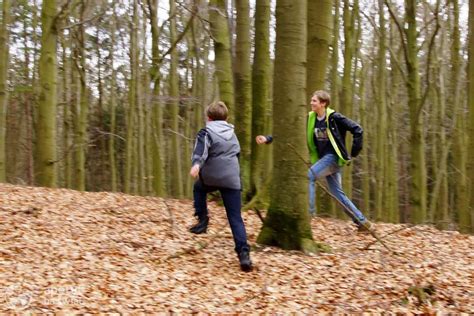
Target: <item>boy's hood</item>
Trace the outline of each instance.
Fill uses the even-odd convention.
[[[225,121],[219,120],[221,121],[208,121],[206,124],[206,128],[214,134],[217,135],[226,140],[230,140],[232,137],[234,133],[234,126],[231,124]]]

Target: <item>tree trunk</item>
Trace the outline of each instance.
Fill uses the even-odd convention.
[[[308,1],[308,28],[307,51],[307,90],[306,99],[308,104],[314,91],[319,90],[326,90],[327,67],[330,53],[329,49],[333,41],[333,28],[334,24],[332,16],[332,11],[334,4],[334,0],[325,0],[321,1]],[[313,18],[317,16],[317,19]]]
[[[469,58],[467,74],[468,82],[468,101],[470,129],[469,130],[469,157],[474,157],[474,78],[474,7],[474,0],[469,0],[469,24],[468,47],[468,54]],[[474,166],[474,160],[470,158],[468,173],[470,175],[470,190],[468,191],[470,194],[470,220],[468,214],[464,214],[460,227],[465,231],[470,229],[471,233],[474,232],[474,195],[472,191],[474,190]]]
[[[6,120],[8,101],[8,88],[7,81],[9,62],[9,36],[8,27],[10,20],[10,0],[3,0],[2,7],[2,22],[0,26],[0,182],[6,182],[6,153],[5,149],[6,135]]]
[[[430,111],[434,116],[432,126],[436,126],[437,131],[434,135],[433,147],[436,152],[433,152],[433,158],[435,158],[432,164],[433,168],[433,175],[434,183],[429,206],[428,218],[436,223],[436,226],[441,229],[447,229],[449,222],[449,215],[447,170],[448,160],[448,155],[450,151],[451,144],[448,144],[446,126],[443,122],[445,121],[447,116],[446,111],[446,101],[445,84],[444,80],[446,75],[444,69],[444,65],[439,63],[438,53],[434,51],[434,57],[436,61],[437,81],[437,86],[433,89],[436,97],[433,106],[437,109]],[[439,50],[442,52],[444,48],[444,39],[442,39]],[[453,105],[453,110],[456,108]]]
[[[77,68],[80,80],[80,106],[78,110],[76,118],[77,122],[76,125],[75,142],[76,146],[75,153],[75,189],[83,191],[86,189],[86,155],[88,139],[87,130],[89,106],[89,100],[87,83],[85,46],[86,40],[86,32],[83,24],[78,26],[78,33],[77,52],[76,56],[78,60],[77,63]],[[85,4],[83,2],[80,17],[80,21],[84,20]]]
[[[366,150],[361,153],[361,157],[359,158],[361,161],[361,167],[363,176],[361,178],[361,188],[362,192],[361,205],[361,209],[365,211],[368,215],[370,212],[370,178],[368,175],[370,174],[369,169],[369,152],[370,151]],[[360,102],[360,106],[359,106],[361,125],[364,126],[369,126],[369,120],[367,111],[366,98],[366,77],[367,63],[362,59],[362,67],[360,71],[360,84],[359,88]],[[368,148],[367,144],[363,144],[365,148]],[[367,139],[364,141],[367,142]]]
[[[236,42],[235,69],[234,73],[235,83],[235,131],[239,141],[241,149],[240,156],[240,164],[242,187],[242,195],[245,200],[249,200],[250,184],[251,149],[252,125],[252,107],[251,74],[250,55],[251,51],[250,34],[250,9],[248,0],[236,0],[237,12],[236,27],[237,35]]]
[[[264,181],[264,165],[270,162],[264,160],[265,151],[269,150],[268,146],[258,146],[254,140],[257,135],[270,134],[271,132],[265,129],[265,121],[268,116],[268,112],[270,92],[270,33],[270,16],[271,12],[270,5],[270,0],[256,0],[255,23],[255,50],[252,69],[252,135],[251,142],[252,146],[251,151],[252,152],[251,159],[251,193],[256,194],[261,189]]]
[[[39,69],[39,77],[40,93],[38,107],[38,118],[36,130],[35,162],[36,184],[41,186],[56,187],[57,183],[56,158],[56,115],[57,101],[56,97],[57,81],[57,59],[56,55],[57,35],[57,31],[55,23],[56,15],[56,0],[43,0],[41,17],[42,25],[42,30]]]
[[[334,22],[332,16],[332,12],[334,4],[334,0],[325,0],[323,1],[308,1],[308,10],[307,15],[308,27],[307,50],[307,78],[306,103],[309,104],[312,94],[317,90],[326,90],[326,82],[328,67],[329,55],[329,49],[333,42],[333,35]],[[328,194],[321,190],[317,190],[317,203],[318,215],[330,215],[333,202]],[[313,18],[317,15],[317,19]]]
[[[453,16],[452,45],[451,49],[452,69],[451,80],[453,98],[452,103],[456,125],[454,131],[452,139],[454,140],[454,163],[456,175],[454,183],[455,199],[455,203],[454,208],[457,212],[458,223],[460,231],[465,233],[470,231],[469,227],[470,223],[469,206],[468,176],[467,168],[468,158],[466,148],[468,148],[466,129],[467,122],[465,114],[464,107],[461,103],[461,69],[463,65],[461,58],[460,28],[459,21],[459,0],[453,0],[449,2],[453,5]]]
[[[111,39],[109,55],[110,56],[109,60],[111,72],[110,85],[109,103],[110,123],[110,130],[109,128],[110,135],[108,143],[108,156],[110,172],[110,189],[114,192],[118,190],[117,170],[116,157],[115,141],[116,125],[116,109],[117,105],[116,96],[116,72],[114,64],[115,59],[114,56],[114,51],[116,40],[115,36],[116,22],[117,17],[116,14],[115,4],[113,4],[113,15],[111,19],[110,31],[111,35]]]
[[[136,190],[136,183],[134,183],[134,178],[136,167],[136,156],[134,152],[136,148],[136,139],[134,138],[136,125],[136,95],[137,75],[138,49],[137,45],[138,13],[138,5],[137,0],[133,0],[133,14],[131,26],[130,61],[131,75],[129,82],[129,99],[127,119],[127,126],[126,149],[124,187],[125,193],[130,193],[134,190]]]
[[[307,155],[305,137],[306,114],[307,110],[305,85],[306,77],[305,65],[306,61],[306,8],[306,1],[278,0],[276,6],[276,40],[275,63],[274,100],[274,124],[279,128],[275,130],[274,157],[274,168],[270,207],[261,231],[257,239],[258,243],[277,246],[286,249],[300,249],[304,251],[314,252],[318,250],[313,240],[307,207],[306,180],[304,176],[307,172],[307,168],[298,155],[289,146],[293,146],[300,154]]]
[[[161,104],[159,100],[160,92],[160,63],[159,40],[160,36],[158,24],[157,8],[159,3],[158,0],[147,0],[151,27],[152,39],[151,48],[152,46],[152,63],[150,71],[152,86],[152,97],[151,101],[152,105],[153,121],[153,174],[153,187],[154,193],[158,196],[166,196],[163,153],[164,149],[163,135],[163,112]]]
[[[410,200],[412,220],[415,223],[422,223],[426,220],[427,210],[427,179],[425,155],[425,142],[423,133],[424,125],[422,118],[421,103],[421,87],[418,55],[417,36],[416,5],[416,0],[406,0],[406,20],[408,27],[406,30],[406,36],[407,40],[406,45],[407,53],[406,58],[406,62],[408,74],[408,79],[406,83],[408,92],[408,102],[410,122],[410,148],[411,158],[409,171],[411,175]]]
[[[335,13],[334,14],[332,50],[331,57],[331,103],[333,108],[338,109],[339,107],[339,93],[340,89],[339,84],[339,74],[338,70],[339,60],[339,50],[340,14],[340,0],[335,0],[334,9]]]
[[[62,101],[63,105],[62,128],[62,155],[63,179],[62,186],[69,188],[73,188],[72,180],[73,178],[73,170],[74,166],[73,161],[73,139],[74,135],[73,126],[71,88],[72,71],[73,63],[72,65],[73,56],[70,52],[72,47],[72,37],[64,31],[62,38],[62,55],[63,65],[62,78],[63,86],[62,88],[63,92]]]
[[[135,100],[137,112],[137,135],[136,139],[137,143],[137,157],[136,161],[138,174],[137,179],[137,190],[140,195],[146,195],[146,181],[147,175],[146,171],[145,154],[146,139],[145,130],[146,119],[145,118],[145,111],[142,99],[142,75],[141,77],[142,69],[146,72],[145,66],[140,64],[140,31],[142,30],[141,25],[142,20],[137,11],[137,16],[138,18],[136,23],[137,33],[137,50],[135,58],[136,70],[135,81],[136,79],[135,90]]]
[[[178,62],[178,53],[175,48],[171,53],[171,60],[169,76],[169,99],[168,106],[170,107],[171,121],[171,128],[172,132],[170,135],[171,141],[170,160],[171,176],[170,183],[171,193],[172,197],[183,198],[183,186],[181,150],[181,142],[179,136],[180,131],[179,124],[179,93]],[[176,16],[174,16],[176,12],[175,0],[170,0],[170,16],[172,17],[170,21],[170,42],[173,43],[176,41]]]
[[[225,103],[229,109],[229,117],[228,121],[233,122],[234,120],[236,110],[234,107],[234,84],[232,72],[232,62],[230,46],[229,29],[227,20],[226,1],[224,0],[210,0],[209,3],[210,9],[209,17],[211,29],[211,34],[214,41],[215,63],[215,76],[217,77],[219,92],[219,99]]]
[[[377,62],[377,87],[375,90],[375,101],[377,108],[377,130],[376,159],[375,163],[376,173],[375,204],[375,219],[379,221],[387,221],[389,213],[384,205],[387,197],[386,172],[387,167],[386,160],[387,153],[386,146],[386,138],[382,136],[387,134],[387,122],[386,81],[386,73],[387,69],[386,60],[386,31],[383,0],[378,0],[379,26],[379,40]]]
[[[340,112],[349,117],[352,117],[353,113],[353,79],[352,72],[353,60],[355,53],[356,38],[355,27],[355,20],[358,15],[358,0],[354,0],[352,10],[350,7],[349,0],[344,0],[343,23],[344,21],[344,68],[342,82],[341,101]],[[352,196],[352,164],[345,167],[345,170],[343,178],[343,186],[346,194],[350,199]],[[351,135],[347,135],[346,146],[349,153],[351,152],[352,136]]]

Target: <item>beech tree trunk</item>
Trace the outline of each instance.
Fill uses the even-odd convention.
[[[55,23],[57,6],[55,0],[44,0],[41,14],[42,30],[39,69],[39,79],[40,93],[38,103],[38,118],[36,128],[35,167],[36,184],[40,186],[56,187],[57,183],[57,176],[56,165],[57,161],[56,146],[56,133],[57,89],[57,58],[56,54],[57,36],[57,31]]]
[[[2,7],[2,21],[0,27],[0,182],[6,182],[6,154],[5,150],[6,134],[6,120],[8,101],[8,91],[7,80],[9,60],[9,36],[8,27],[10,19],[10,0],[3,0]]]
[[[306,79],[305,65],[306,61],[306,48],[307,38],[306,27],[307,5],[306,1],[278,0],[276,8],[276,39],[275,62],[274,99],[274,124],[279,127],[274,132],[275,141],[273,145],[274,155],[274,164],[270,206],[261,231],[257,239],[258,243],[277,246],[286,249],[298,249],[310,252],[318,251],[317,245],[313,241],[307,204],[307,181],[304,176],[307,172],[307,167],[298,154],[291,149],[290,144],[300,155],[307,156],[305,137],[305,131],[307,111],[305,83]]]

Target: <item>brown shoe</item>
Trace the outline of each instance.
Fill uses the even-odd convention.
[[[365,222],[358,225],[357,232],[360,233],[364,234],[368,234],[375,229],[374,228],[375,225],[369,221],[365,221]]]

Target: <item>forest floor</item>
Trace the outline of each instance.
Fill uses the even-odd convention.
[[[312,219],[313,238],[333,247],[333,253],[310,254],[254,245],[262,222],[253,211],[243,212],[250,241],[254,248],[251,254],[255,269],[248,274],[240,271],[231,236],[222,206],[210,203],[211,221],[207,235],[193,235],[187,231],[194,221],[191,201],[143,197],[108,192],[88,193],[62,189],[51,189],[0,184],[0,312],[42,312],[86,313],[109,312],[125,313],[136,312],[235,313],[264,312],[268,313],[377,312],[445,313],[474,312],[474,237],[451,231],[440,231],[428,226],[408,226],[377,223],[377,230],[381,236],[387,234],[386,243],[400,254],[393,255],[367,235],[357,234],[355,227],[347,221],[318,218]]]

